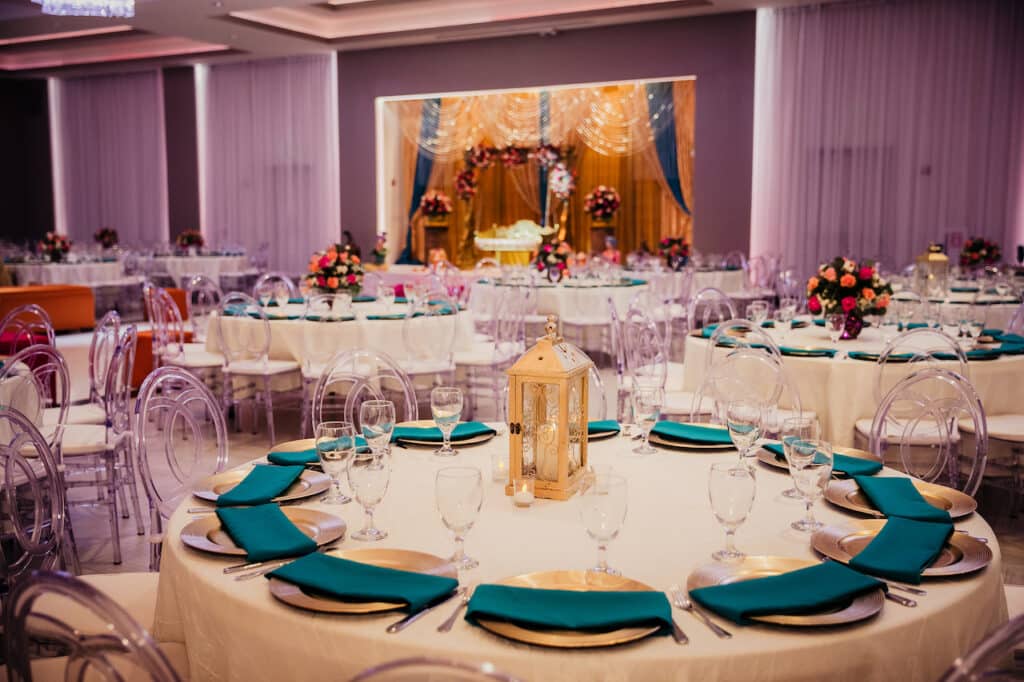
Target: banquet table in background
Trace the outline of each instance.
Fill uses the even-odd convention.
[[[799,394],[802,409],[815,412],[821,424],[823,436],[835,445],[850,446],[854,445],[854,426],[859,419],[872,419],[881,397],[876,396],[877,363],[870,361],[837,357],[832,358],[784,356],[783,361],[790,378]],[[1013,413],[1019,410],[1020,387],[1024,380],[1024,355],[1005,355],[992,360],[969,362],[969,378],[980,396],[987,414]],[[865,328],[857,340],[844,340],[832,345],[825,328],[812,325],[806,328],[788,331],[782,338],[774,329],[769,331],[777,344],[793,347],[837,348],[843,353],[854,351],[882,352],[884,344],[881,332],[874,328]],[[674,387],[696,392],[700,387],[703,379],[709,339],[687,336],[682,386]],[[784,396],[779,406],[786,408],[792,407],[792,400]],[[919,368],[909,364],[898,366],[908,373]],[[939,366],[956,369],[955,362],[938,362]],[[716,354],[725,354],[730,349],[724,347],[715,349]]]
[[[235,274],[243,272],[250,268],[247,256],[198,256],[164,256],[153,258],[155,272],[163,272],[169,274],[174,280],[177,287],[183,287],[185,283],[185,278],[196,275],[203,275],[209,277],[217,283],[221,274]]]
[[[1000,297],[993,295],[978,296],[975,292],[953,292],[941,299],[936,298],[927,300],[932,304],[939,304],[941,311],[946,312],[953,306],[959,306],[972,304],[981,306],[985,313],[984,327],[1005,329],[1020,305],[1020,299],[1010,296]],[[896,301],[904,300],[899,292],[894,297]]]
[[[608,313],[607,299],[611,298],[620,314],[624,314],[633,298],[649,289],[647,283],[639,278],[626,280],[621,283],[608,285],[593,285],[577,283],[572,280],[556,284],[544,283],[535,286],[537,297],[536,313],[540,315],[555,314],[561,319],[577,318],[582,316],[607,317]],[[491,308],[486,301],[492,300],[505,285],[500,283],[478,282],[474,284],[475,296],[481,296],[479,306],[473,306],[478,310]]]
[[[118,260],[111,261],[72,263],[23,263],[7,264],[7,268],[13,273],[19,285],[38,284],[52,284],[95,285],[115,282],[123,279],[123,266]]]
[[[733,270],[698,270],[694,273],[691,293],[695,293],[701,289],[711,287],[717,288],[730,295],[741,292],[744,288],[745,274],[743,270],[735,269]]]
[[[673,614],[692,641],[682,648],[666,636],[606,649],[560,651],[510,642],[459,620],[450,634],[437,633],[436,626],[453,611],[451,602],[397,635],[384,631],[401,613],[359,617],[310,613],[276,602],[263,579],[238,582],[221,570],[232,561],[188,549],[180,541],[181,528],[196,517],[185,510],[198,501],[186,498],[171,518],[165,533],[154,633],[159,640],[187,644],[192,680],[247,681],[295,679],[336,682],[372,664],[409,656],[433,656],[480,663],[485,661],[525,680],[739,680],[806,682],[856,680],[933,681],[959,655],[1007,619],[999,546],[989,525],[976,513],[956,525],[988,540],[994,561],[983,571],[957,579],[929,581],[916,609],[888,603],[876,618],[846,627],[808,630],[726,624],[735,636],[724,641],[678,610]],[[499,436],[487,444],[462,450],[454,460],[439,460],[427,450],[395,449],[390,487],[375,515],[378,526],[390,532],[382,543],[361,543],[347,538],[340,548],[401,548],[447,556],[454,544],[435,512],[433,480],[438,469],[449,464],[480,467],[485,479],[484,506],[466,541],[466,551],[480,561],[480,567],[460,576],[466,585],[537,571],[587,568],[597,552],[579,520],[578,498],[563,502],[540,500],[530,509],[514,508],[500,483],[490,482],[491,452],[508,453],[508,436]],[[609,563],[628,577],[662,591],[681,583],[723,544],[724,536],[707,503],[707,475],[711,462],[734,461],[737,453],[660,452],[642,459],[628,454],[634,442],[619,437],[590,445],[591,461],[598,471],[611,468],[628,479],[630,508],[621,534],[610,544]],[[786,474],[757,465],[757,494],[752,513],[736,535],[739,548],[748,553],[815,559],[806,535],[788,528],[803,512],[803,504],[780,495],[791,482]],[[308,506],[344,517],[351,532],[362,521],[358,505],[328,506],[315,503]],[[846,513],[820,502],[815,514],[828,524],[851,519]]]

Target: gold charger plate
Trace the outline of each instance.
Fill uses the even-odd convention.
[[[307,469],[303,471],[297,480],[285,490],[283,494],[273,498],[272,502],[286,502],[313,496],[327,491],[331,483],[330,477],[324,473]],[[218,497],[236,487],[249,473],[250,469],[240,469],[220,473],[209,477],[199,482],[193,491],[193,495],[201,500],[216,501]]]
[[[619,435],[622,431],[602,431],[591,434],[588,434],[588,441],[595,441],[608,439]]]
[[[731,443],[701,443],[685,442],[664,438],[653,432],[649,436],[649,442],[673,449],[690,450],[728,450],[735,449],[735,445]],[[683,424],[708,428],[718,428],[713,425],[683,422]],[[727,429],[721,426],[720,430],[727,433]]]
[[[658,632],[659,626],[622,628],[604,632],[595,632],[559,629],[529,629],[516,624],[498,620],[478,619],[476,624],[493,633],[511,640],[537,645],[556,648],[590,648],[612,646],[638,640]],[[582,591],[655,591],[650,586],[624,577],[592,572],[563,570],[530,573],[500,580],[497,584],[527,588]]]
[[[847,563],[864,549],[884,527],[886,521],[881,519],[866,519],[846,522],[842,524],[823,528],[814,533],[811,540],[812,547],[821,554],[842,563]],[[969,534],[953,532],[939,555],[931,565],[922,572],[922,577],[941,577],[965,574],[979,570],[988,565],[992,559],[992,553],[988,546]]]
[[[769,556],[748,556],[735,564],[711,563],[697,569],[687,577],[687,590],[778,575],[819,564],[817,561],[797,558]],[[884,592],[880,589],[856,597],[843,607],[819,613],[798,615],[768,615],[751,617],[753,621],[777,625],[804,627],[829,626],[847,624],[868,618],[878,613],[884,605]]]
[[[229,556],[246,556],[246,551],[235,543],[223,528],[217,514],[206,514],[188,523],[182,530],[180,537],[184,544],[198,550]],[[320,511],[298,507],[281,508],[282,513],[302,532],[316,542],[320,546],[333,542],[344,536],[346,528],[345,522],[340,518]]]
[[[944,486],[915,479],[911,479],[914,486],[926,501],[933,506],[947,511],[952,519],[960,518],[971,514],[976,510],[977,504],[973,498],[960,491]],[[842,508],[878,518],[884,518],[883,514],[875,508],[853,478],[841,480],[831,480],[826,490],[824,496],[829,502]]]
[[[788,472],[789,468],[788,462],[783,458],[777,458],[775,454],[763,448],[759,448],[756,457],[758,461],[772,467],[782,469]],[[833,446],[834,453],[863,459],[876,460],[869,452],[854,448],[837,446]],[[835,472],[835,475],[841,476],[846,475],[840,472]]]
[[[367,548],[360,549],[331,551],[329,555],[375,566],[452,578],[457,579],[457,569],[448,560],[426,553],[408,550]],[[405,603],[375,602],[346,602],[334,597],[304,590],[298,586],[270,576],[269,585],[271,593],[276,599],[295,607],[317,612],[345,614],[365,614],[389,611],[403,608]]]
[[[494,438],[496,434],[483,434],[467,438],[459,439],[452,438],[451,442],[452,446],[461,445],[473,445],[486,442]],[[442,445],[442,441],[427,441],[415,439],[398,438],[396,441],[406,445],[437,448]],[[413,420],[399,423],[395,425],[400,427],[427,428],[437,426],[433,420]]]

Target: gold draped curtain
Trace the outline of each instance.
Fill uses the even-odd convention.
[[[588,113],[568,91],[554,91],[551,97],[550,139],[563,148],[569,145],[575,150],[569,166],[576,171],[576,190],[568,202],[569,241],[577,251],[591,252],[603,250],[603,244],[590,244],[591,218],[584,212],[584,196],[597,185],[616,187],[622,203],[612,221],[623,254],[645,244],[653,250],[662,236],[682,237],[692,243],[694,202],[693,191],[693,140],[696,80],[688,79],[673,82],[673,98],[680,180],[683,194],[691,215],[679,208],[667,186],[653,145],[646,139],[642,145],[626,138],[641,134],[626,128],[622,121],[606,120]],[[440,136],[428,188],[440,190],[453,199],[454,211],[448,218],[448,258],[457,259],[468,209],[472,211],[472,223],[476,230],[509,225],[524,218],[540,222],[541,208],[538,171],[535,162],[507,168],[496,157],[491,167],[477,171],[478,191],[470,204],[455,197],[455,175],[465,167],[460,149],[477,144],[498,147],[508,145],[535,146],[539,139],[539,125],[499,109],[510,100],[521,110],[530,110],[539,96],[538,92],[482,96],[470,105],[465,98],[444,98],[438,113]],[[401,149],[403,207],[409,204],[418,147],[413,135],[405,134]],[[403,130],[418,130],[422,101],[399,102],[399,118]],[[413,226],[413,255],[424,261],[424,219],[417,214]],[[637,86],[611,86],[600,89],[600,97],[613,103]],[[549,197],[554,204],[549,214],[558,220],[560,203]]]

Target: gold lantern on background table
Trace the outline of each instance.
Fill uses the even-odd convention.
[[[577,491],[587,466],[588,373],[593,363],[585,353],[559,336],[556,317],[551,314],[546,325],[546,334],[507,370],[509,378],[509,479],[505,495],[514,495],[513,482],[523,476],[535,476],[535,495],[541,498],[567,500]]]
[[[931,244],[926,252],[916,258],[915,279],[915,288],[918,294],[925,296],[940,295],[945,297],[949,281],[949,258],[943,251],[943,247],[938,244]]]

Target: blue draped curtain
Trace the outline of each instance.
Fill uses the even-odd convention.
[[[410,207],[409,206],[406,243],[396,262],[400,264],[421,264],[412,254],[412,221],[418,209],[420,201],[428,186],[434,161],[433,155],[424,149],[424,141],[433,138],[436,134],[438,122],[437,118],[428,115],[431,106],[440,111],[441,100],[437,98],[423,101],[415,171]]]
[[[539,97],[539,144],[543,145],[548,143],[550,123],[550,92],[541,90]],[[541,213],[540,225],[546,226],[548,210],[547,202],[548,198],[548,168],[542,164],[538,164],[539,180],[539,202]]]
[[[654,142],[658,161],[667,185],[677,204],[686,214],[691,214],[682,191],[679,171],[673,87],[673,82],[658,82],[645,84],[648,97],[648,111],[651,128],[655,131]],[[654,116],[657,114],[668,119],[667,126],[663,121],[655,121]]]

